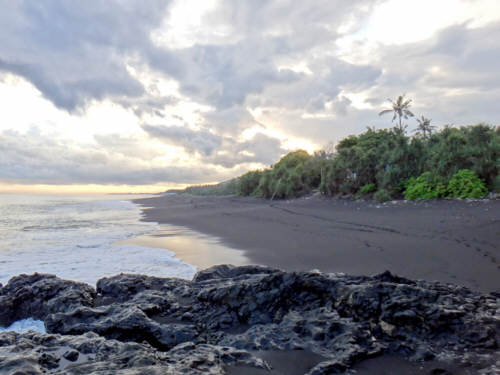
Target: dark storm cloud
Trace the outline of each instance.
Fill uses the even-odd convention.
[[[169,2],[160,0],[147,1],[147,6],[141,1],[98,0],[94,1],[72,2],[61,0],[33,1],[17,1],[1,0],[0,22],[2,29],[0,36],[0,69],[21,75],[31,82],[50,100],[58,107],[70,110],[84,106],[86,102],[93,99],[100,100],[107,97],[138,97],[144,93],[144,88],[126,69],[125,58],[146,54],[153,48],[149,36],[152,29],[158,26],[164,17]],[[168,65],[169,58],[164,51],[163,56],[164,66]]]
[[[2,0],[0,18],[3,29],[0,39],[0,69],[19,74],[31,82],[58,107],[70,110],[83,107],[88,101],[110,98],[124,105],[132,105],[130,98],[138,99],[145,96],[144,86],[127,71],[126,61],[143,64],[178,80],[182,93],[195,100],[223,109],[242,104],[248,95],[262,92],[267,86],[275,84],[287,85],[304,79],[303,75],[290,70],[277,68],[276,57],[298,58],[321,44],[333,42],[338,34],[337,29],[347,18],[368,14],[370,9],[365,6],[376,2],[371,0],[355,2],[345,1],[298,2],[294,1],[260,1],[220,2],[214,11],[205,17],[205,21],[226,25],[238,41],[217,45],[201,44],[175,51],[154,45],[151,40],[151,32],[159,27],[168,11],[169,1],[119,1],[66,2],[62,0],[34,1],[21,2]],[[148,105],[166,105],[162,100],[152,102],[144,102],[137,110],[153,110]]]

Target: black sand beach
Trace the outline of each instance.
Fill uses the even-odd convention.
[[[230,247],[245,250],[245,255],[251,263],[280,268],[286,270],[306,270],[317,269],[324,272],[341,272],[357,275],[371,275],[387,270],[405,277],[438,281],[463,285],[475,290],[486,292],[498,290],[500,283],[500,200],[461,201],[449,200],[418,202],[397,201],[380,204],[373,202],[324,199],[320,197],[311,197],[288,201],[268,201],[259,199],[231,197],[200,197],[181,195],[173,195],[134,201],[146,207],[144,220],[187,227],[193,230],[218,237]],[[169,247],[180,258],[189,262],[178,249]]]

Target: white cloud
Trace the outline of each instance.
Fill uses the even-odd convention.
[[[359,0],[321,0],[312,2],[291,0],[252,0],[168,1],[154,0],[146,6],[138,0],[69,4],[62,0],[38,2],[2,1],[0,45],[0,159],[3,164],[0,179],[25,183],[82,183],[110,183],[151,184],[162,180],[177,183],[212,181],[237,174],[249,167],[270,164],[288,150],[297,147],[312,149],[373,126],[391,126],[388,120],[376,115],[384,99],[406,93],[414,99],[414,110],[434,119],[435,123],[495,122],[498,118],[500,47],[500,3],[495,0]]]

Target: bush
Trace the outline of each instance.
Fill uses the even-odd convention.
[[[351,171],[347,168],[343,159],[341,158],[335,158],[327,164],[321,179],[320,190],[325,195],[333,196],[340,193],[347,194],[355,191],[354,188],[355,180]]]
[[[264,172],[259,182],[256,192],[257,195],[267,198],[276,199],[284,199],[298,197],[305,194],[318,187],[321,177],[321,173],[323,166],[323,160],[318,156],[311,157],[306,151],[299,150],[286,155],[277,163],[271,169]]]
[[[385,202],[391,200],[391,196],[388,191],[384,189],[379,189],[374,195],[374,199],[379,202]]]
[[[473,171],[467,169],[463,169],[454,174],[450,180],[448,186],[448,192],[449,196],[457,198],[481,198],[485,196],[488,192],[485,185],[477,176]]]
[[[493,183],[493,187],[492,191],[496,193],[500,193],[500,174],[498,177],[497,175]]]
[[[263,172],[261,171],[251,171],[241,176],[238,180],[237,187],[237,191],[238,195],[247,196],[254,195],[260,182],[261,176],[262,178]]]
[[[410,178],[407,183],[405,193],[404,192],[405,199],[411,200],[420,199],[431,199],[438,198],[446,196],[447,191],[445,185],[441,182],[439,178],[429,172],[425,172],[417,178]]]
[[[202,185],[198,185],[190,186],[182,190],[178,190],[175,192],[182,194],[187,194],[199,196],[224,196],[233,195],[237,194],[237,185],[238,179],[235,178],[218,184]]]
[[[489,189],[493,190],[495,178],[499,175],[500,162],[500,128],[482,124],[476,124],[478,125],[456,128],[448,126],[441,131],[432,135],[429,140],[428,147],[428,152],[429,156],[426,163],[426,170],[432,171],[448,180],[456,173],[461,170],[468,169],[474,171],[477,176],[483,181]]]
[[[348,137],[339,141],[336,147],[336,153],[318,152],[311,156],[305,151],[301,150],[289,153],[268,170],[250,172],[240,177],[237,184],[209,186],[194,189],[192,193],[227,194],[236,191],[241,195],[254,195],[270,198],[291,198],[301,196],[319,187],[322,193],[329,196],[358,194],[358,197],[376,192],[377,197],[382,201],[403,196],[407,199],[426,199],[450,196],[457,197],[479,197],[485,195],[487,189],[500,193],[500,128],[478,123],[478,125],[456,128],[448,126],[426,138],[416,137],[410,138],[400,131],[369,129],[360,135]]]
[[[359,195],[362,196],[372,193],[376,191],[376,187],[375,184],[367,184],[363,186],[362,186],[360,190],[359,191]]]

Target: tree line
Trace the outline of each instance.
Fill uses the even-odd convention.
[[[381,201],[400,198],[411,199],[422,199],[451,197],[462,198],[482,198],[489,192],[500,192],[500,128],[485,124],[458,127],[446,126],[437,132],[430,120],[422,116],[417,120],[418,126],[414,135],[407,135],[406,126],[403,121],[415,115],[409,109],[411,101],[402,96],[391,102],[391,108],[382,110],[379,114],[392,113],[396,126],[391,129],[368,129],[361,134],[348,136],[337,143],[334,151],[321,150],[311,155],[302,150],[291,152],[267,169],[251,171],[237,178],[222,184],[186,189],[192,194],[229,195],[254,196],[272,199],[283,199],[299,197],[316,190],[327,196],[369,197]]]

